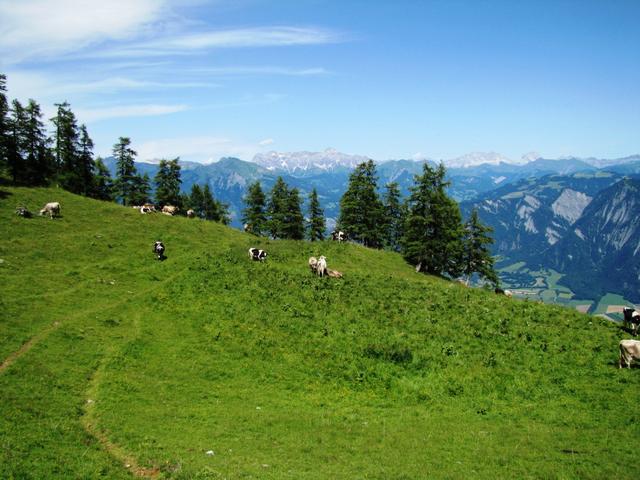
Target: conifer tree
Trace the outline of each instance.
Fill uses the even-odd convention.
[[[318,197],[317,190],[314,188],[309,196],[309,210],[308,233],[308,237],[310,241],[323,240],[326,227],[325,219],[323,210],[321,209]]]
[[[79,158],[79,133],[76,119],[67,102],[60,104],[54,104],[58,107],[56,116],[52,120],[55,126],[54,141],[54,150],[55,162],[59,180],[62,187],[74,193],[83,193],[84,189],[82,171]]]
[[[120,137],[118,143],[113,146],[113,155],[116,160],[116,177],[114,183],[114,191],[116,199],[120,201],[125,205],[133,205],[132,198],[136,187],[141,183],[136,180],[137,175],[137,171],[135,166],[134,159],[137,154],[130,146],[131,142],[129,138],[125,137]]]
[[[217,221],[227,225],[230,221],[228,209],[228,205],[222,203],[215,199],[208,184],[201,186],[197,184],[193,184],[188,200],[188,203],[195,212],[198,217],[208,220]]]
[[[291,188],[287,193],[286,211],[283,232],[283,238],[298,240],[304,239],[305,230],[304,225],[304,217],[302,213],[301,205],[302,201],[300,197],[299,190],[296,188]]]
[[[201,218],[204,218],[203,208],[204,200],[202,189],[199,185],[194,183],[192,186],[191,191],[189,195],[188,206],[193,209],[196,215]]]
[[[182,207],[180,192],[181,181],[179,157],[169,161],[165,160],[160,160],[159,168],[154,180],[156,187],[155,197],[156,201],[159,205],[170,205]]]
[[[248,226],[248,231],[257,235],[261,235],[267,232],[266,200],[265,195],[261,187],[260,183],[257,181],[250,185],[245,200],[246,207],[242,213],[242,220],[244,224]]]
[[[287,238],[286,224],[287,222],[287,215],[289,204],[289,192],[288,187],[283,178],[279,176],[270,192],[267,207],[267,229],[272,238]]]
[[[24,108],[18,100],[13,100],[9,125],[10,130],[7,161],[9,173],[14,183],[26,183],[26,162],[25,158],[26,146],[26,138],[25,131],[27,123],[27,116]]]
[[[350,176],[348,188],[340,200],[340,213],[338,225],[341,230],[346,231],[350,238],[363,243],[367,247],[381,248],[383,242],[384,218],[383,206],[377,192],[377,180],[375,164],[370,160],[359,164]]]
[[[31,98],[28,104],[24,111],[25,115],[24,135],[25,165],[26,183],[30,185],[44,185],[51,176],[53,172],[53,160],[49,146],[50,139],[47,136],[45,126],[42,120],[42,113],[39,105]]]
[[[94,173],[95,163],[93,157],[93,152],[94,144],[88,133],[86,126],[83,124],[80,128],[80,135],[78,148],[77,165],[77,174],[80,181],[80,191],[78,193],[88,196],[94,189],[93,180],[94,182]]]
[[[109,171],[101,158],[97,158],[94,163],[95,174],[92,183],[93,188],[90,194],[91,197],[96,199],[109,201],[113,201],[113,181]]]
[[[499,282],[498,276],[494,269],[494,261],[489,250],[489,246],[493,243],[493,239],[490,235],[493,230],[491,227],[483,225],[480,220],[475,207],[464,226],[463,269],[462,273],[467,277],[467,284],[474,273],[478,273],[480,277],[484,278],[497,286]]]
[[[215,199],[208,184],[205,184],[202,190],[203,200],[204,200],[203,205],[206,219],[216,221],[226,225],[230,224],[231,219],[229,215],[229,206],[225,203],[223,203]]]
[[[7,96],[6,79],[6,75],[0,73],[0,176],[2,176],[4,172],[8,167],[8,160],[10,144],[10,131],[9,106],[9,102]]]
[[[132,185],[132,189],[130,197],[130,205],[142,205],[146,203],[150,202],[151,181],[149,175],[146,173],[143,175],[136,174],[133,178]]]
[[[416,266],[418,271],[441,276],[445,274],[454,277],[458,276],[462,270],[462,228],[460,211],[456,202],[447,196],[445,188],[450,184],[444,180],[446,172],[443,163],[434,169],[426,162],[423,167],[423,175],[415,175],[415,184],[411,189],[411,194],[408,200],[408,209],[404,235],[402,242],[402,252],[407,261]]]
[[[384,235],[384,243],[385,247],[398,252],[400,246],[400,241],[403,232],[404,210],[401,200],[401,195],[397,182],[393,182],[386,185],[386,190],[383,198],[384,218],[384,224],[385,228]]]

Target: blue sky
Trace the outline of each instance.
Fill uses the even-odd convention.
[[[9,98],[35,98],[51,116],[55,103],[67,100],[96,143],[96,154],[107,155],[120,136],[130,136],[141,160],[176,157],[205,162],[229,155],[249,160],[258,152],[336,149],[381,160],[393,158],[452,158],[474,151],[496,151],[514,159],[533,150],[549,158],[572,155],[611,158],[640,153],[640,0],[590,1],[450,1],[191,0],[0,0],[0,71],[8,75]]]

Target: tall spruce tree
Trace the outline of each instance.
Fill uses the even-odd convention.
[[[228,210],[228,205],[221,203],[215,199],[208,184],[201,186],[195,183],[192,187],[191,192],[188,198],[188,203],[195,212],[197,216],[206,220],[218,221],[226,225],[230,222]]]
[[[133,205],[132,198],[135,190],[140,182],[136,180],[137,172],[134,159],[137,154],[130,146],[131,142],[129,138],[125,137],[120,137],[118,143],[113,146],[113,155],[116,160],[116,177],[114,183],[114,191],[116,199],[124,205]]]
[[[498,276],[494,268],[494,261],[489,250],[489,246],[493,243],[493,239],[490,234],[494,231],[491,227],[483,225],[480,221],[476,207],[474,208],[464,227],[463,260],[463,273],[466,277],[467,284],[474,273],[475,273],[497,286],[499,282]]]
[[[398,184],[395,181],[384,186],[386,189],[383,197],[384,219],[384,224],[385,228],[384,235],[384,243],[385,247],[398,252],[400,248],[400,240],[403,234],[404,210],[401,200],[401,196]]]
[[[45,185],[52,174],[54,170],[53,165],[53,160],[49,146],[50,141],[47,135],[45,126],[42,120],[42,113],[39,105],[31,98],[28,104],[24,111],[26,123],[24,127],[26,183],[30,185]]]
[[[202,193],[204,202],[203,204],[205,213],[205,218],[211,220],[219,222],[227,226],[231,221],[228,204],[220,202],[219,200],[215,199],[208,184],[203,185]]]
[[[286,212],[284,226],[284,234],[283,238],[298,240],[304,239],[305,230],[304,223],[304,217],[302,213],[301,205],[302,201],[300,197],[299,190],[296,188],[291,188],[287,193]]]
[[[94,144],[88,133],[86,126],[83,123],[80,128],[77,162],[77,174],[80,180],[80,191],[78,192],[86,196],[90,195],[94,188],[94,172],[95,164],[93,156],[93,152]]]
[[[160,205],[171,205],[183,208],[180,194],[181,178],[181,168],[179,164],[179,157],[172,160],[161,160],[159,164],[159,168],[155,176],[154,181],[156,185],[156,190],[155,194],[156,202]]]
[[[324,235],[326,228],[326,224],[323,210],[321,209],[317,191],[314,187],[309,196],[309,219],[307,227],[309,241],[321,241],[324,239]]]
[[[10,131],[7,162],[10,176],[15,183],[27,184],[27,175],[25,154],[26,150],[26,134],[27,116],[24,107],[19,101],[14,99],[12,102],[11,115],[9,125]]]
[[[358,165],[350,176],[348,188],[340,200],[340,214],[338,222],[339,228],[344,231],[354,240],[361,242],[368,247],[380,248],[383,244],[384,222],[384,215],[383,206],[377,192],[377,181],[376,168],[373,161],[369,160]]]
[[[423,167],[423,174],[415,176],[415,184],[411,189],[411,194],[408,200],[408,212],[402,244],[402,252],[407,261],[416,266],[418,271],[441,276],[446,275],[456,277],[462,272],[462,227],[460,211],[456,202],[447,196],[445,189],[449,184],[445,179],[446,171],[443,164],[433,169],[429,164],[425,163]]]
[[[256,235],[261,235],[267,232],[266,198],[258,180],[249,186],[245,199],[246,208],[242,212],[242,222],[246,225],[246,229],[250,232]]]
[[[92,183],[93,188],[90,194],[91,197],[96,199],[109,201],[113,201],[113,179],[112,179],[109,171],[101,158],[97,158],[94,163],[94,168],[95,174]]]
[[[150,202],[151,183],[149,175],[146,173],[143,175],[136,174],[133,178],[132,185],[132,190],[130,196],[130,205],[142,205],[146,203]]]
[[[6,75],[0,73],[0,177],[4,175],[4,173],[8,168],[8,160],[10,144],[10,133],[9,102],[7,95],[6,80]]]
[[[287,238],[286,226],[289,204],[289,192],[288,187],[283,178],[279,176],[269,194],[266,213],[267,213],[267,229],[272,238]]]
[[[54,154],[56,167],[60,184],[64,188],[74,193],[82,193],[85,191],[83,180],[82,168],[80,164],[79,143],[79,132],[76,118],[67,101],[60,104],[55,104],[57,108],[56,116],[52,120],[55,126],[54,139]]]

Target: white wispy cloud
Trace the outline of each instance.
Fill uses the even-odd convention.
[[[0,0],[0,64],[14,64],[34,59],[84,58],[151,57],[189,54],[222,48],[277,47],[334,43],[344,40],[344,34],[325,28],[293,26],[267,26],[247,28],[213,29],[203,30],[203,25],[188,20],[175,13],[176,7],[186,4],[181,0]]]
[[[262,146],[268,146],[274,144],[275,142],[272,138],[268,138],[259,142],[259,145]]]
[[[75,110],[76,115],[80,122],[85,123],[89,123],[112,118],[137,117],[143,117],[163,115],[184,111],[190,108],[186,105],[172,105],[150,104],[143,104],[141,105],[132,105],[112,106],[100,108],[88,108]]]
[[[7,76],[8,89],[12,97],[24,100],[28,98],[35,98],[41,101],[48,101],[55,102],[71,98],[77,99],[79,96],[96,93],[101,94],[141,90],[146,91],[160,91],[170,89],[191,89],[198,88],[202,89],[217,88],[220,84],[209,82],[183,81],[183,82],[172,81],[163,82],[135,79],[123,77],[110,77],[97,80],[73,80],[65,76],[54,76],[36,72],[20,71],[8,71]]]
[[[223,157],[235,157],[245,160],[251,160],[255,154],[261,151],[263,147],[260,143],[240,142],[229,137],[206,136],[197,136],[149,140],[137,145],[138,158],[144,161],[152,161],[164,158],[173,158],[179,156],[184,159],[205,163],[212,163]]]
[[[92,53],[87,56],[96,57],[150,57],[193,54],[214,49],[228,48],[265,47],[277,47],[301,45],[313,45],[341,42],[345,36],[337,32],[327,29],[307,27],[274,26],[272,27],[261,27],[220,30],[156,38],[150,41],[134,42],[114,48]]]
[[[9,64],[35,58],[46,58],[80,50],[108,39],[120,41],[149,35],[155,32],[164,31],[160,21],[168,15],[168,0],[18,0],[0,0],[0,62]]]
[[[291,68],[275,66],[228,66],[226,67],[214,67],[194,68],[188,71],[198,74],[206,74],[212,76],[242,76],[265,75],[294,76],[305,76],[328,75],[332,73],[322,67],[300,68]]]

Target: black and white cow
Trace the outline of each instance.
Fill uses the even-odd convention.
[[[345,232],[341,231],[333,231],[331,234],[332,240],[340,242],[348,240],[347,239],[347,235]]]
[[[31,218],[32,216],[31,212],[25,207],[17,207],[16,210],[16,214],[19,216],[26,218]]]
[[[153,250],[154,254],[156,254],[158,260],[162,260],[164,257],[165,246],[164,245],[161,241],[156,241],[154,244]]]
[[[629,307],[623,307],[624,323],[624,327],[629,328],[634,336],[637,336],[638,328],[640,324],[640,312],[639,312],[633,308]]]
[[[249,248],[248,252],[249,254],[249,258],[255,261],[263,261],[265,260],[267,256],[267,252],[263,250],[252,247],[253,248]]]

